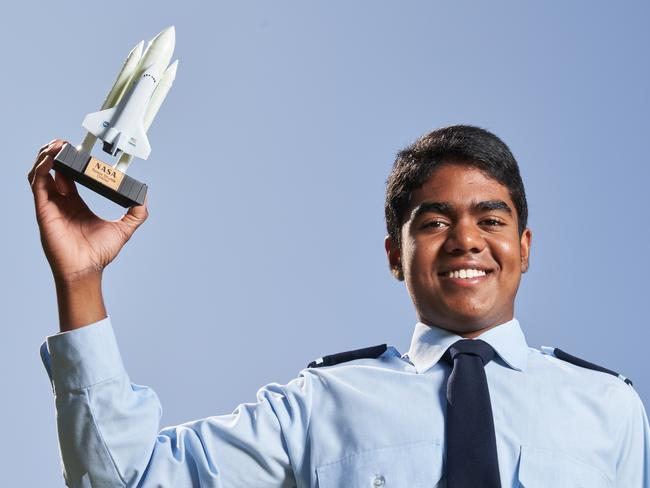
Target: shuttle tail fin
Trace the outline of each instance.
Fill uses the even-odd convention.
[[[141,159],[146,160],[151,152],[151,148],[146,133],[142,124],[138,124],[137,128],[131,133],[129,138],[119,141],[118,147],[125,153]]]

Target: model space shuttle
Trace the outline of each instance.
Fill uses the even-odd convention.
[[[175,48],[175,28],[170,26],[155,36],[144,51],[144,40],[137,44],[131,51],[124,62],[123,66],[105,100],[100,111],[88,114],[84,119],[82,125],[88,132],[79,150],[90,152],[98,138],[103,142],[103,150],[112,156],[120,158],[117,166],[117,170],[125,171],[133,157],[146,160],[151,152],[151,147],[147,136],[147,132],[175,79],[178,61],[168,66]]]
[[[126,171],[133,158],[147,159],[151,151],[147,133],[175,79],[178,61],[169,65],[175,46],[175,28],[170,26],[154,37],[144,50],[144,40],[137,44],[128,55],[99,112],[88,113],[81,124],[88,132],[80,146],[76,147],[66,143],[54,159],[54,169],[62,173],[94,191],[125,207],[144,204],[147,189],[147,185],[127,175]],[[91,152],[98,138],[101,142],[103,151],[116,158],[115,162],[107,163],[92,156]]]

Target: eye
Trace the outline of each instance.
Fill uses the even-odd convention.
[[[485,219],[480,222],[482,225],[493,226],[501,226],[506,224],[502,221],[498,219],[494,218],[488,218],[486,219]]]
[[[431,228],[434,229],[438,229],[443,227],[447,225],[447,223],[441,220],[432,220],[424,223],[422,226],[423,229]]]

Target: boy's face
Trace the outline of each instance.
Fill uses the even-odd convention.
[[[392,269],[400,269],[417,312],[419,320],[427,324],[438,326],[468,337],[473,337],[487,329],[513,318],[515,297],[522,273],[527,270],[531,237],[529,228],[519,235],[516,210],[507,188],[476,168],[460,164],[444,164],[435,170],[430,179],[411,195],[411,202],[401,229],[401,249],[387,237],[386,248]]]

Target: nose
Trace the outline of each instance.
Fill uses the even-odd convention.
[[[486,244],[484,239],[478,226],[473,222],[464,219],[455,223],[447,234],[447,238],[444,244],[444,249],[447,253],[454,254],[479,253],[484,249]]]

